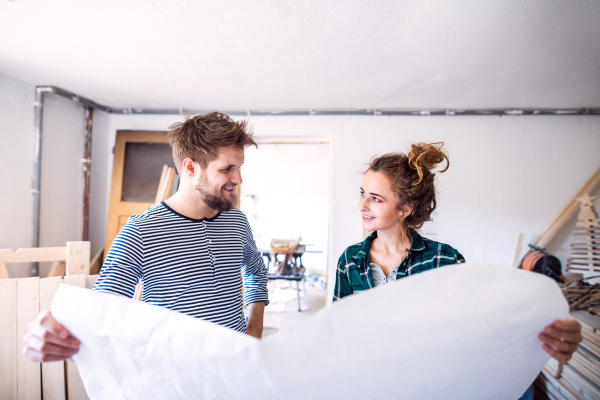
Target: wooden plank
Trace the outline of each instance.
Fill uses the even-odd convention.
[[[84,274],[85,275],[89,275],[90,269],[90,242],[67,242],[67,251],[66,274],[68,276]]]
[[[164,194],[167,189],[166,189],[168,184],[169,178],[169,169],[168,165],[164,164],[162,168],[161,175],[157,191],[155,198],[155,203],[157,204],[164,200]]]
[[[19,353],[17,335],[17,279],[7,279],[5,280],[0,280],[0,399],[17,399],[17,356]]]
[[[66,262],[62,261],[55,261],[52,265],[52,266],[48,274],[48,278],[55,277],[61,277],[65,275],[66,271]]]
[[[44,400],[62,400],[66,399],[65,372],[65,362],[51,362],[47,363],[42,363],[42,391]],[[39,283],[40,289],[40,311],[50,310],[50,305],[53,298],[61,283],[61,276],[49,277],[51,278],[40,279]]]
[[[102,266],[102,262],[103,258],[104,248],[102,248],[96,253],[90,262],[90,275],[97,275],[100,271]]]
[[[69,400],[76,400],[89,399],[86,392],[75,362],[67,361],[66,371],[67,393]],[[75,286],[86,288],[86,275],[76,275],[74,276],[65,276],[64,283]]]
[[[95,283],[98,278],[98,275],[89,275],[85,277],[85,287],[89,289],[92,289]]]
[[[50,247],[48,248],[26,248],[18,249],[15,253],[10,249],[0,249],[0,262],[5,263],[38,262],[41,262],[63,260],[63,261],[67,259],[67,251],[66,247]]]
[[[142,282],[138,282],[138,283],[136,286],[133,298],[135,300],[141,301],[142,299],[142,295],[143,291],[141,283]]]
[[[0,280],[5,279],[9,279],[9,277],[7,269],[5,264],[0,262]]]
[[[600,182],[600,168],[595,173],[575,196],[554,222],[550,226],[535,243],[538,247],[547,247],[548,243],[552,240],[565,223],[570,220],[576,211],[580,208],[578,199],[586,193],[591,193],[597,187]]]
[[[169,179],[166,190],[164,196],[163,201],[166,200],[172,196],[174,184],[175,184],[175,179],[177,175],[176,169],[174,168],[169,168]]]
[[[37,362],[33,362],[26,359],[20,350],[24,347],[23,337],[28,333],[28,324],[33,321],[38,317],[40,311],[39,288],[39,277],[17,279],[17,333],[18,345],[17,368],[17,399],[24,400],[41,399],[41,364]]]

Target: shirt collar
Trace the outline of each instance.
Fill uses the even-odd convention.
[[[374,231],[363,241],[357,253],[353,256],[358,262],[368,256],[372,242],[377,236],[377,231]],[[424,243],[422,236],[413,230],[412,233],[412,240],[411,245],[410,252],[422,251],[426,249]]]

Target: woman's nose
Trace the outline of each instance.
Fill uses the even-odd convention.
[[[359,200],[359,210],[362,211],[366,211],[368,210],[367,203],[365,197],[363,197],[361,196]]]

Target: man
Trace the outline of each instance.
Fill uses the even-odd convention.
[[[242,183],[240,168],[244,161],[244,149],[251,145],[256,146],[246,122],[236,122],[219,112],[187,118],[185,122],[172,125],[168,134],[181,184],[176,194],[164,202],[148,209],[144,214],[132,216],[116,237],[108,252],[98,279],[93,290],[133,297],[136,284],[141,279],[143,283],[143,301],[222,325],[258,338],[262,336],[264,308],[268,301],[266,270],[261,253],[257,250],[250,227],[244,214],[236,208],[236,186]],[[32,361],[57,361],[69,358],[78,352],[80,343],[46,311],[41,313],[36,321],[31,323],[25,339],[24,355]],[[243,300],[248,305],[249,315],[247,324],[242,310]],[[244,293],[242,300],[242,273]]]

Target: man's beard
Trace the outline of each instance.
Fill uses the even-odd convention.
[[[217,195],[206,190],[205,185],[206,181],[203,179],[200,183],[195,186],[195,188],[199,193],[203,202],[210,208],[220,211],[230,211],[237,206],[237,196],[235,193],[232,197],[231,200],[227,199],[221,192]]]

